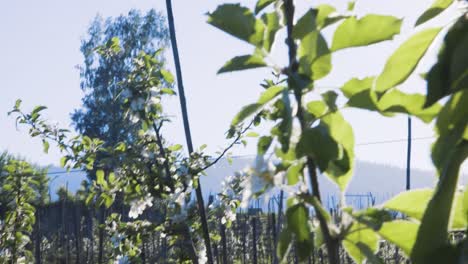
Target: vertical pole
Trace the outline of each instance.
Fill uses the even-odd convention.
[[[412,123],[411,118],[412,117],[408,116],[408,130],[407,149],[407,155],[406,174],[406,190],[409,190],[411,187],[411,151],[412,131]]]
[[[181,67],[178,51],[175,29],[173,13],[171,0],[166,0],[166,4],[168,20],[170,35],[171,43],[176,71],[177,84],[180,102],[187,145],[189,156],[193,151],[193,146],[188,117],[188,115],[184,90]],[[201,220],[203,235],[204,240],[207,254],[207,260],[208,264],[213,264],[213,261],[209,233],[204,204],[201,186],[199,179],[197,178],[195,183],[196,187],[196,194],[199,212]]]

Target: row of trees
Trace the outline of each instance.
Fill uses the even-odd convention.
[[[376,253],[381,239],[396,245],[415,263],[462,263],[467,260],[468,239],[449,240],[450,232],[457,230],[466,231],[468,219],[468,191],[457,189],[460,166],[468,155],[468,85],[465,47],[468,43],[468,17],[465,9],[452,22],[440,27],[419,29],[455,1],[437,1],[420,16],[415,26],[415,32],[389,57],[380,75],[346,81],[340,89],[324,92],[316,90],[316,82],[332,72],[332,56],[341,50],[367,46],[390,40],[400,32],[403,21],[393,16],[374,14],[357,17],[354,13],[354,2],[350,3],[346,12],[341,12],[331,5],[314,5],[301,18],[295,18],[295,4],[293,0],[258,0],[253,11],[238,4],[224,4],[208,15],[208,23],[253,46],[254,53],[235,57],[220,68],[220,73],[269,66],[274,74],[262,84],[265,89],[256,102],[246,105],[234,118],[228,132],[229,145],[216,158],[203,153],[204,146],[192,150],[186,111],[183,111],[189,154],[184,156],[181,144],[171,144],[163,137],[162,126],[171,119],[165,114],[162,99],[176,94],[173,88],[174,77],[165,67],[163,55],[156,47],[165,45],[167,34],[160,15],[152,11],[144,16],[132,11],[128,17],[93,23],[89,39],[83,42],[82,49],[85,55],[85,64],[82,69],[82,87],[85,91],[84,108],[72,114],[79,135],[49,124],[41,115],[45,107],[39,105],[30,114],[21,110],[21,100],[17,101],[11,113],[17,117],[17,122],[28,126],[31,136],[42,138],[46,152],[51,141],[65,153],[61,164],[68,168],[87,168],[91,184],[85,187],[86,204],[97,207],[100,227],[97,231],[98,263],[113,261],[145,262],[145,236],[157,232],[168,239],[162,247],[180,246],[176,262],[214,263],[212,241],[217,239],[218,230],[211,227],[209,217],[215,215],[222,223],[221,234],[235,220],[237,208],[246,206],[251,199],[279,190],[287,199],[284,216],[281,202],[275,226],[274,263],[285,262],[292,251],[299,261],[310,260],[315,248],[323,247],[329,263],[341,263],[342,247],[356,263],[383,261]],[[381,206],[355,212],[343,199],[337,215],[333,217],[322,206],[318,177],[327,177],[336,184],[344,195],[353,173],[355,157],[353,128],[340,113],[347,108],[365,109],[387,117],[403,113],[429,123],[435,120],[435,130],[438,136],[432,150],[432,157],[440,178],[435,190],[417,190],[401,193]],[[219,195],[220,202],[207,207],[203,202],[198,178],[228,152],[233,145],[242,141],[245,133],[261,124],[269,124],[273,129],[258,138],[257,158],[253,166],[225,180],[223,190]],[[412,74],[434,40],[442,32],[446,32],[437,62],[424,77],[427,82],[427,94],[408,94],[397,88]],[[287,65],[271,64],[271,50],[281,29],[286,32]],[[7,236],[1,236],[12,239],[10,253],[1,255],[14,264],[27,255],[27,238]],[[167,0],[171,42],[176,60],[177,81],[183,110],[185,106],[171,5]],[[156,202],[165,204],[163,218],[157,220],[140,217],[145,211],[153,209]],[[23,175],[24,165],[18,164],[19,168],[11,170],[5,175]],[[3,225],[9,229],[19,230],[14,220]],[[405,219],[394,219],[391,214],[395,211],[405,214]],[[329,29],[333,36],[330,45],[323,35]],[[20,206],[19,192],[9,193]],[[113,241],[109,253],[102,250],[109,241]],[[266,156],[273,152],[278,161],[274,163]],[[111,209],[120,206],[129,206],[128,211]],[[33,211],[33,207],[29,210],[19,210],[16,214]]]

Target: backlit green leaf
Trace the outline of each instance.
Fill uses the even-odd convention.
[[[254,45],[258,47],[262,44],[265,26],[261,20],[255,18],[254,14],[249,9],[238,4],[224,4],[217,7],[217,9],[212,13],[208,13],[208,23],[238,38]]]
[[[441,29],[441,28],[430,28],[417,33],[404,42],[388,59],[382,72],[377,78],[374,89],[378,92],[383,92],[405,81],[414,70]]]
[[[330,136],[327,128],[323,126],[319,126],[305,130],[301,135],[301,137],[296,147],[296,152],[299,157],[306,155],[314,159],[318,166],[321,171],[325,171],[328,167],[329,161],[335,160],[339,158],[339,147],[335,141]]]
[[[96,172],[96,183],[99,185],[105,185],[104,172],[103,170],[99,170],[97,171]]]
[[[351,228],[345,236],[344,238],[343,245],[346,251],[352,258],[355,262],[360,264],[364,262],[367,257],[365,252],[362,250],[368,250],[370,254],[375,254],[378,249],[378,242],[379,238],[377,234],[370,228],[360,223],[357,222],[353,223]]]
[[[295,161],[292,165],[291,164],[287,170],[286,174],[288,185],[293,185],[300,181],[301,179],[302,173],[305,165],[303,161],[299,160],[296,163]]]
[[[420,94],[408,94],[404,93],[396,89],[394,89],[384,94],[378,102],[378,107],[381,112],[394,113],[404,113],[413,115],[419,118],[423,121],[427,123],[431,122],[434,118],[439,112],[441,108],[441,106],[437,104],[431,106],[431,107],[424,109],[425,96]]]
[[[328,109],[327,105],[322,101],[312,101],[308,103],[307,102],[306,108],[307,106],[307,110],[314,118],[318,118],[320,117],[326,113]]]
[[[339,112],[335,112],[326,115],[321,120],[328,128],[330,135],[342,148],[343,152],[339,160],[332,161],[324,173],[339,185],[341,191],[345,190],[352,176],[354,167],[354,134],[351,126],[343,117]]]
[[[388,241],[396,245],[403,250],[405,254],[409,256],[414,246],[418,230],[419,225],[413,222],[402,220],[395,220],[390,222],[384,222],[381,227],[377,232],[378,234]]]
[[[392,16],[378,15],[370,14],[358,19],[354,17],[347,18],[343,23],[339,25],[334,34],[332,44],[331,50],[334,51],[351,47],[367,46],[368,45],[379,42],[392,39],[394,35],[399,34],[402,20]]]
[[[341,90],[346,97],[350,98],[350,97],[363,91],[371,88],[373,83],[375,79],[374,77],[367,77],[363,79],[354,78],[345,83],[341,89]]]
[[[433,194],[433,189],[420,189],[418,190],[412,190],[400,193],[385,203],[383,206],[385,208],[396,211],[401,212],[410,217],[420,220],[422,219],[424,211]]]
[[[437,263],[431,260],[431,255],[439,249],[446,247],[448,242],[448,235],[452,210],[455,206],[454,200],[460,172],[460,167],[463,162],[468,156],[468,142],[465,141],[453,147],[452,151],[446,153],[449,160],[441,171],[442,172],[433,197],[430,201],[425,212],[419,229],[418,234],[414,248],[411,254],[411,260],[416,263]]]
[[[322,78],[326,76],[330,72],[332,67],[331,62],[331,55],[329,50],[328,45],[325,39],[319,31],[313,31],[305,36],[301,41],[298,51],[299,58],[299,73],[308,76],[312,80],[317,80]]]
[[[171,83],[175,82],[174,81],[174,77],[171,72],[167,71],[168,70],[161,69],[161,74],[166,82]]]

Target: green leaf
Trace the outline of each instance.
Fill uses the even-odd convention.
[[[392,39],[394,35],[399,34],[402,20],[392,16],[379,15],[369,14],[358,20],[354,17],[347,18],[343,23],[339,25],[334,34],[332,44],[331,50],[334,51],[351,47],[367,46],[368,45],[379,42]]]
[[[468,108],[465,106],[468,105],[468,89],[454,94],[444,106],[438,116],[436,123],[436,131],[440,136],[433,145],[431,156],[434,164],[440,173],[442,172],[448,162],[450,162],[451,156],[447,153],[451,153],[456,145],[458,145],[463,138],[468,122],[467,115],[468,117]]]
[[[111,173],[113,172],[109,173],[108,179],[109,183],[113,184],[114,183],[116,179],[115,177],[115,173]]]
[[[455,196],[454,202],[454,206],[451,218],[450,229],[451,231],[456,230],[463,231],[467,229],[468,225],[468,213],[465,211],[464,206],[464,201],[467,191],[463,192],[457,192]]]
[[[372,229],[367,227],[363,224],[356,222],[354,222],[344,238],[343,245],[346,251],[352,258],[356,263],[360,264],[364,262],[368,258],[367,256],[368,254],[373,255],[378,251],[378,245],[379,237]]]
[[[284,263],[284,260],[287,256],[289,252],[291,247],[290,247],[292,239],[292,235],[290,231],[286,228],[281,231],[279,238],[277,250],[277,254],[281,260],[280,263]]]
[[[329,74],[332,68],[330,51],[327,43],[325,39],[319,31],[313,31],[302,38],[298,49],[299,61],[299,73],[308,76],[312,80],[317,80],[322,78]]]
[[[354,78],[345,83],[342,87],[341,90],[346,97],[349,98],[363,91],[368,90],[371,88],[373,83],[375,79],[375,77],[367,77],[363,79]]]
[[[315,197],[311,195],[307,195],[303,197],[305,201],[313,206],[315,211],[317,214],[321,214],[322,216],[328,224],[330,224],[332,220],[331,216],[328,211],[324,208],[321,202]]]
[[[288,152],[289,148],[292,130],[292,119],[293,121],[292,113],[292,109],[288,91],[287,89],[283,89],[282,94],[282,100],[277,100],[275,104],[275,108],[277,108],[280,119],[279,123],[271,129],[271,134],[276,136],[278,141],[281,145],[282,152]]]
[[[340,149],[338,145],[330,135],[328,130],[324,125],[311,128],[307,129],[302,133],[299,141],[296,147],[296,152],[299,157],[306,155],[312,158],[317,164],[319,168],[323,173],[328,167],[328,163],[339,158]]]
[[[224,4],[217,7],[217,9],[212,13],[208,14],[208,23],[240,39],[259,47],[261,47],[264,35],[265,26],[261,20],[256,19],[253,13],[248,8],[240,6],[239,4]]]
[[[288,208],[286,212],[286,219],[288,224],[288,228],[295,236],[297,241],[304,241],[310,239],[310,233],[309,226],[307,222],[309,218],[309,215],[307,209],[304,204],[296,204]]]
[[[465,141],[454,147],[452,151],[446,153],[449,159],[443,169],[433,197],[429,203],[423,217],[414,248],[411,254],[411,260],[415,263],[433,263],[430,256],[439,249],[447,246],[448,240],[449,222],[454,204],[456,190],[460,171],[460,167],[463,162],[468,156],[468,142]]]
[[[174,152],[178,151],[182,149],[182,145],[178,144],[174,144],[176,145],[173,145],[167,148],[171,151]]]
[[[338,97],[338,95],[336,92],[332,91],[328,91],[322,94],[321,95],[329,110],[330,111],[334,112],[337,111],[337,106],[336,102]]]
[[[378,234],[388,241],[396,245],[401,249],[402,249],[405,254],[409,256],[414,246],[418,230],[419,225],[413,222],[401,220],[396,220],[389,222],[384,222],[381,227],[377,232]]]
[[[38,113],[43,110],[47,109],[47,107],[45,106],[37,106],[32,110],[32,114]]]
[[[421,189],[417,190],[412,190],[401,193],[392,198],[383,205],[383,207],[392,210],[396,211],[401,212],[408,216],[416,219],[421,220],[428,203],[432,197],[433,193],[433,189]]]
[[[105,175],[103,170],[99,170],[97,171],[96,172],[96,183],[99,185],[104,186],[106,184],[104,176]]]
[[[44,153],[48,153],[49,148],[50,146],[48,141],[44,140],[42,140],[43,145],[43,149]]]
[[[435,0],[432,4],[424,13],[420,15],[415,24],[415,26],[417,26],[437,16],[453,3],[453,0]]]
[[[312,102],[307,103],[306,107],[308,112],[315,118],[318,118],[322,116],[327,112],[328,108],[326,104],[322,101],[310,101]]]
[[[269,148],[271,144],[272,140],[272,137],[270,136],[263,136],[258,140],[257,147],[257,151],[258,155],[264,155]]]
[[[255,14],[257,14],[263,10],[265,8],[276,1],[277,0],[258,0],[255,7]]]
[[[258,104],[262,104],[263,105],[269,102],[275,98],[278,94],[285,90],[285,87],[283,86],[273,86],[271,87],[270,87],[263,92],[257,102]]]
[[[263,106],[271,101],[280,93],[284,90],[284,87],[280,86],[272,86],[263,92],[257,102],[257,103],[247,105],[247,106],[243,107],[239,113],[235,116],[231,123],[232,126],[235,126],[242,122],[248,117],[260,110]]]
[[[468,186],[465,185],[465,190],[463,196],[463,207],[461,213],[462,217],[463,215],[465,219],[465,223],[468,224]]]
[[[171,95],[175,95],[176,93],[173,89],[169,88],[161,88],[161,92],[167,94]]]
[[[245,136],[247,137],[251,137],[255,138],[259,136],[259,134],[253,131],[248,132]]]
[[[349,1],[347,7],[347,11],[353,12],[351,11],[353,11],[355,7],[356,2],[355,0],[353,1]]]
[[[218,72],[218,74],[228,72],[237,71],[255,68],[263,67],[267,66],[262,57],[258,55],[244,55],[242,56],[237,56],[232,59],[225,64]]]
[[[355,78],[345,83],[341,90],[345,96],[349,98],[347,106],[364,109],[372,111],[377,111],[384,115],[392,115],[395,113],[403,113],[412,115],[419,118],[426,123],[432,121],[434,117],[438,114],[441,108],[440,105],[434,105],[430,108],[424,109],[424,105],[425,99],[424,95],[418,94],[407,94],[395,89],[386,92],[379,100],[377,94],[371,90],[374,77],[368,77],[362,80]]]
[[[308,210],[304,204],[297,204],[288,208],[286,212],[287,228],[294,234],[294,238],[296,243],[299,259],[301,261],[305,259],[309,255],[313,245],[313,243],[311,239],[309,226],[308,221]]]
[[[162,77],[163,75],[164,80],[168,83],[173,83],[174,81],[174,77],[171,72],[170,72],[166,70],[162,69],[160,70]]]
[[[68,158],[69,157],[65,156],[61,158],[60,161],[60,165],[61,167],[65,167],[66,164],[68,160]]]
[[[423,121],[427,123],[431,122],[434,118],[440,111],[442,107],[438,104],[434,104],[429,108],[424,109],[425,96],[420,94],[407,94],[400,91],[401,90],[393,89],[386,93],[382,96],[378,103],[378,107],[381,112],[394,113],[404,113],[409,114],[415,116],[419,118]]]
[[[327,26],[332,24],[344,18],[344,16],[332,16],[332,14],[336,12],[336,9],[332,6],[326,4],[322,4],[313,9],[309,9],[297,22],[293,29],[292,37],[296,39],[301,39],[311,32],[323,29]]]
[[[325,115],[322,119],[323,124],[327,126],[331,137],[340,145],[343,152],[340,156],[340,159],[332,161],[325,172],[325,174],[333,180],[339,186],[341,191],[345,190],[352,176],[354,167],[354,134],[351,126],[343,117],[339,112],[336,112]]]
[[[414,70],[441,29],[442,28],[430,28],[417,33],[411,37],[400,46],[389,58],[386,63],[382,73],[377,78],[375,85],[374,90],[378,92],[383,92],[405,81]]]
[[[427,107],[431,105],[447,95],[451,94],[464,89],[468,89],[468,54],[465,49],[468,45],[468,20],[462,16],[449,30],[444,39],[444,44],[439,54],[437,63],[431,68],[427,75],[427,100],[425,106]]]
[[[17,99],[15,102],[14,109],[19,109],[21,105],[22,101],[21,99]]]
[[[288,167],[286,174],[288,185],[294,185],[301,180],[302,173],[305,166],[305,164],[303,161],[299,160],[298,160]]]
[[[281,28],[280,19],[280,18],[277,12],[274,12],[270,13],[263,14],[261,18],[266,26],[265,35],[263,41],[263,47],[266,51],[270,52],[275,39],[276,34],[279,30]]]

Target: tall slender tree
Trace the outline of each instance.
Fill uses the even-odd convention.
[[[150,54],[167,45],[168,34],[163,16],[153,9],[144,14],[132,9],[128,14],[104,20],[99,16],[94,19],[89,28],[87,37],[82,41],[81,50],[84,57],[84,64],[80,67],[81,87],[85,94],[82,100],[82,108],[75,110],[72,114],[73,125],[78,132],[89,137],[102,139],[107,146],[112,146],[119,142],[131,143],[141,124],[134,122],[127,117],[122,109],[123,99],[121,95],[122,88],[118,84],[127,78],[132,69],[132,63],[141,51]],[[112,56],[98,56],[96,49],[110,42],[114,38],[118,38],[120,47],[119,53]],[[112,160],[106,163],[112,166],[117,162]],[[106,157],[98,157],[98,161]]]

